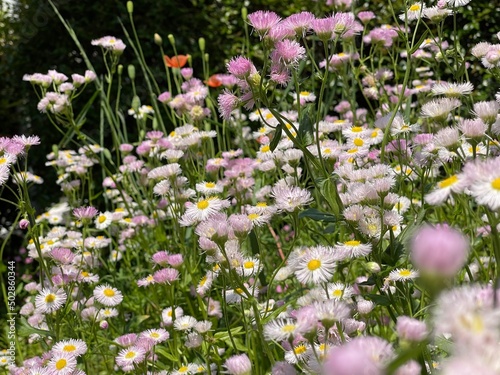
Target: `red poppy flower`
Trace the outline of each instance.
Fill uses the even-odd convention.
[[[165,55],[164,57],[165,63],[168,67],[173,68],[181,68],[185,66],[188,60],[189,56],[190,55],[181,55],[173,56],[171,59],[170,57]]]
[[[222,83],[220,80],[217,76],[218,75],[213,75],[209,77],[209,78],[206,82],[206,84],[210,87],[214,88],[218,87],[222,85]]]

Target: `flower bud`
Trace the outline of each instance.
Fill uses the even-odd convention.
[[[381,268],[379,264],[375,262],[368,262],[365,266],[368,271],[372,273],[376,273],[380,272]]]
[[[246,7],[243,7],[241,10],[241,14],[242,18],[245,22],[247,21],[248,11]]]
[[[133,65],[128,65],[128,74],[130,79],[133,80],[135,79],[136,74],[135,70],[135,66]]]
[[[107,321],[104,320],[100,322],[99,327],[104,330],[106,330],[107,329],[109,325]]]
[[[198,41],[200,50],[203,52],[205,51],[205,47],[206,45],[205,40],[202,36]]]
[[[173,45],[175,45],[175,37],[171,34],[169,34],[168,37],[169,42]]]
[[[154,40],[155,44],[157,44],[159,46],[163,45],[162,44],[162,39],[160,35],[156,33],[154,35]]]
[[[123,65],[121,64],[119,64],[117,68],[117,71],[118,75],[122,75],[123,71]]]
[[[131,106],[133,110],[137,113],[140,106],[141,105],[140,100],[138,96],[134,96],[132,102]]]
[[[127,4],[127,9],[128,13],[133,13],[134,6],[132,1],[128,1]]]

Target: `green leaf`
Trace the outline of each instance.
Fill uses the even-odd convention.
[[[86,120],[85,119],[87,113],[90,109],[94,101],[98,96],[100,92],[101,91],[97,90],[85,105],[78,115],[75,120],[76,126],[79,128],[84,124]]]
[[[25,318],[21,318],[21,322],[20,326],[17,330],[17,334],[21,337],[25,337],[29,336],[33,334],[37,334],[41,336],[50,337],[50,336],[54,337],[54,335],[52,332],[45,330],[41,330],[33,327],[28,324]]]
[[[280,124],[279,123],[276,127],[276,129],[272,140],[269,147],[270,147],[270,150],[273,151],[275,150],[278,144],[281,139],[282,133],[282,125]]]
[[[157,345],[155,348],[155,353],[159,354],[163,356],[172,362],[177,363],[179,360],[179,358],[178,358],[167,351],[167,349],[161,346]]]
[[[321,193],[325,199],[329,204],[332,210],[334,215],[338,215],[340,212],[340,208],[337,201],[338,197],[336,196],[338,195],[336,187],[331,179],[326,179],[319,182],[320,189]]]
[[[297,138],[302,145],[308,145],[312,143],[314,126],[314,120],[313,105],[307,105],[303,110],[301,114],[301,119],[299,119],[299,125],[298,134]]]
[[[363,296],[366,298],[374,302],[376,304],[382,306],[389,306],[391,303],[390,299],[386,296],[379,295],[375,294],[368,294]]]
[[[336,222],[336,217],[333,215],[319,210],[314,208],[309,208],[299,213],[298,217],[301,218],[309,218],[316,221],[335,222]]]
[[[425,31],[420,38],[418,42],[414,45],[412,49],[410,50],[409,55],[411,55],[417,51],[423,43],[424,41],[427,37],[429,31],[427,30],[425,30]]]
[[[392,361],[391,361],[387,367],[387,374],[390,375],[394,373],[398,368],[410,360],[418,358],[421,354],[424,349],[427,345],[427,342],[422,342],[411,346],[410,348],[403,351]]]

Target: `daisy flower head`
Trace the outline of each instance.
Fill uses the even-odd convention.
[[[126,46],[121,39],[116,38],[112,36],[107,36],[94,40],[91,41],[91,44],[95,46],[99,46],[103,48],[104,49],[109,50],[113,52],[118,55],[122,53],[126,47]]]
[[[107,284],[105,284],[96,287],[93,292],[94,297],[97,301],[105,306],[115,306],[121,303],[123,299],[122,293],[117,289]]]
[[[35,298],[35,305],[37,310],[42,313],[50,313],[60,309],[63,306],[67,299],[67,295],[63,289],[58,289],[54,291],[45,287]]]
[[[390,272],[388,279],[391,281],[399,281],[404,282],[415,279],[419,276],[419,272],[405,268],[398,268]]]
[[[340,254],[344,254],[345,257],[350,258],[354,258],[366,256],[371,253],[372,249],[370,244],[364,244],[357,240],[349,240],[342,243],[338,243],[335,247],[335,250],[339,252]]]
[[[407,9],[405,13],[402,14],[398,17],[403,21],[408,20],[408,21],[420,19],[424,14],[426,6],[422,3],[417,3],[412,4],[408,9]]]
[[[170,337],[169,333],[165,329],[161,328],[157,329],[150,329],[146,331],[142,332],[140,336],[146,338],[153,340],[156,343],[160,343],[165,341]]]
[[[225,361],[224,366],[229,374],[234,375],[250,375],[252,372],[252,366],[251,362],[249,358],[245,353],[240,355],[236,355],[232,356]]]
[[[264,337],[268,340],[276,341],[279,342],[287,340],[291,338],[298,333],[298,326],[293,319],[276,319],[264,325]]]
[[[100,229],[101,230],[105,229],[111,225],[113,217],[113,213],[107,211],[105,212],[100,214],[96,217],[95,221],[95,225],[96,229]]]
[[[295,274],[299,282],[306,284],[309,283],[318,284],[329,281],[333,275],[336,265],[336,259],[332,252],[328,248],[319,246],[308,249],[306,252],[299,260],[295,268]]]
[[[257,33],[260,37],[262,39],[272,27],[277,25],[281,21],[281,17],[278,16],[275,12],[269,11],[257,11],[248,15],[248,19],[249,23]]]
[[[460,107],[461,103],[459,99],[453,98],[440,98],[442,99],[433,100],[423,105],[421,109],[421,115],[426,118],[431,118],[438,122],[446,120],[451,112],[456,108]]]
[[[433,85],[431,90],[432,94],[436,96],[439,95],[443,95],[447,97],[458,97],[470,94],[473,92],[474,87],[471,82],[467,82],[462,84],[454,83],[442,82],[438,82]]]
[[[309,191],[305,189],[298,187],[291,187],[286,185],[280,184],[276,184],[273,188],[271,192],[271,196],[275,198],[275,205],[277,209],[288,212],[293,212],[297,210],[306,205],[310,204],[313,200]]]
[[[464,166],[463,173],[466,180],[470,193],[474,198],[478,204],[487,206],[492,210],[498,210],[500,207],[500,156],[493,159],[471,161]]]
[[[121,367],[132,366],[141,362],[145,359],[146,350],[138,346],[131,346],[131,347],[123,349],[120,351],[115,359],[116,364]]]
[[[56,375],[66,375],[73,374],[76,368],[77,362],[76,358],[73,354],[65,353],[58,352],[60,353],[54,353],[47,366],[51,374]]]
[[[181,218],[180,223],[183,226],[189,226],[209,218],[221,211],[224,208],[228,206],[228,202],[212,195],[211,197],[199,199],[196,203],[188,203],[187,208],[185,212]]]
[[[53,346],[51,351],[55,354],[60,353],[66,353],[73,356],[78,357],[86,353],[87,351],[87,347],[86,343],[82,340],[78,339],[71,339],[67,340],[64,340],[57,343]]]
[[[447,201],[450,196],[452,192],[457,193],[461,193],[467,185],[467,182],[462,174],[457,175],[453,175],[437,183],[436,188],[424,197],[425,202],[431,205],[440,205]]]
[[[190,330],[194,328],[197,322],[197,320],[193,317],[188,315],[184,315],[180,317],[176,317],[175,321],[174,322],[174,329],[180,331],[186,331]]]
[[[410,245],[412,262],[420,271],[448,277],[453,277],[464,265],[467,260],[469,251],[469,240],[460,232],[450,227],[446,224],[439,224],[435,226],[427,225],[420,228],[413,237]]]

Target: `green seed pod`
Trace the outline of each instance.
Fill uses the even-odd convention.
[[[205,45],[206,47],[205,40],[202,36],[198,41],[200,50],[202,51],[200,52],[204,52],[205,50]]]
[[[131,80],[134,80],[136,76],[135,66],[133,65],[128,65],[128,75]]]
[[[140,99],[138,96],[134,96],[132,102],[131,106],[134,111],[137,112],[141,104]]]
[[[134,6],[132,1],[128,1],[127,4],[127,9],[128,13],[133,13]]]

